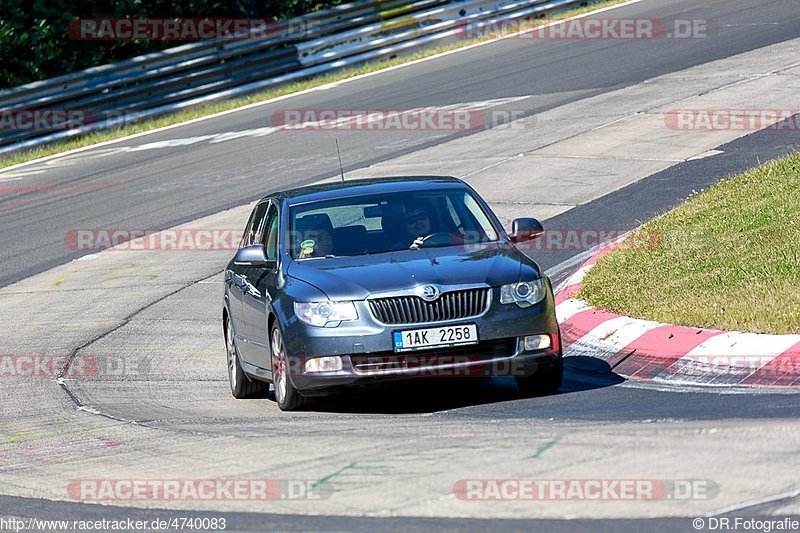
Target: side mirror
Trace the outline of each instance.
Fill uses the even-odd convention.
[[[236,253],[234,257],[234,263],[238,265],[264,267],[273,266],[276,262],[273,260],[269,260],[266,256],[265,246],[259,244],[241,247]]]
[[[544,229],[540,221],[534,218],[518,218],[513,220],[512,225],[512,231],[509,235],[510,240],[515,243],[533,240],[539,237],[544,233]]]

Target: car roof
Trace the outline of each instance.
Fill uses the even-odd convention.
[[[441,188],[460,187],[466,187],[465,183],[457,178],[449,176],[410,176],[406,177],[381,177],[340,181],[301,187],[278,192],[264,197],[282,200],[290,200],[292,204],[296,204],[314,201],[333,199],[345,197],[416,190],[427,190]]]

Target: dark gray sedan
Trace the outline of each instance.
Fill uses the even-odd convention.
[[[536,264],[516,247],[539,236],[543,230],[536,218],[515,219],[509,235],[486,204],[466,183],[452,177],[414,177],[359,180],[299,188],[267,196],[256,205],[247,224],[239,249],[225,271],[223,319],[231,390],[236,399],[263,395],[273,382],[278,406],[284,411],[299,408],[309,399],[340,389],[394,379],[432,377],[514,376],[523,394],[555,393],[562,381],[561,345],[551,284]]]

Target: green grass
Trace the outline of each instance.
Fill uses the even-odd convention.
[[[642,226],[634,235],[631,244],[609,253],[588,273],[577,296],[594,306],[633,317],[689,326],[779,334],[800,333],[800,152],[784,159],[768,163],[744,174],[727,179],[694,196],[678,207]]]
[[[256,103],[357,76],[474,44],[483,41],[498,37],[501,33],[490,33],[477,38],[419,51],[415,53],[387,60],[376,62],[326,75],[314,77],[298,82],[280,86],[270,90],[243,97],[197,107],[161,117],[146,120],[118,128],[95,132],[71,139],[11,155],[0,160],[0,168],[6,167],[43,157],[171,125]],[[610,0],[592,5],[563,12],[550,18],[537,21],[531,21],[521,25],[523,29],[537,26],[555,19],[562,19],[576,16],[591,11],[621,3],[628,0]]]

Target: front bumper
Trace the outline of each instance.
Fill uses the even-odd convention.
[[[479,317],[430,324],[400,325],[384,325],[375,320],[364,301],[356,303],[359,314],[358,321],[344,323],[336,328],[317,328],[304,325],[295,318],[286,326],[285,343],[290,376],[296,388],[306,393],[325,393],[324,389],[365,385],[386,380],[435,377],[528,376],[557,364],[561,354],[559,333],[552,290],[548,287],[548,294],[542,302],[527,308],[521,308],[514,304],[500,304],[499,295],[495,295],[487,312]],[[393,351],[393,332],[406,330],[460,324],[476,324],[480,341],[477,345],[399,353]],[[304,365],[309,358],[338,355],[342,360],[342,369],[334,372],[305,373]],[[552,345],[548,350],[524,351],[522,340],[526,335],[550,334]]]
[[[296,366],[298,370],[291,375],[292,381],[297,389],[307,394],[319,393],[324,394],[335,388],[367,386],[381,382],[392,380],[428,378],[472,378],[494,376],[509,376],[520,377],[529,376],[556,366],[561,356],[560,350],[554,349],[536,352],[526,352],[519,350],[508,356],[479,357],[454,355],[444,357],[426,354],[422,352],[414,354],[397,354],[393,356],[371,355],[364,357],[342,355],[343,369],[336,372],[304,373],[300,364]],[[516,346],[521,345],[521,341],[514,339]],[[365,364],[374,365],[370,368],[364,368]]]

